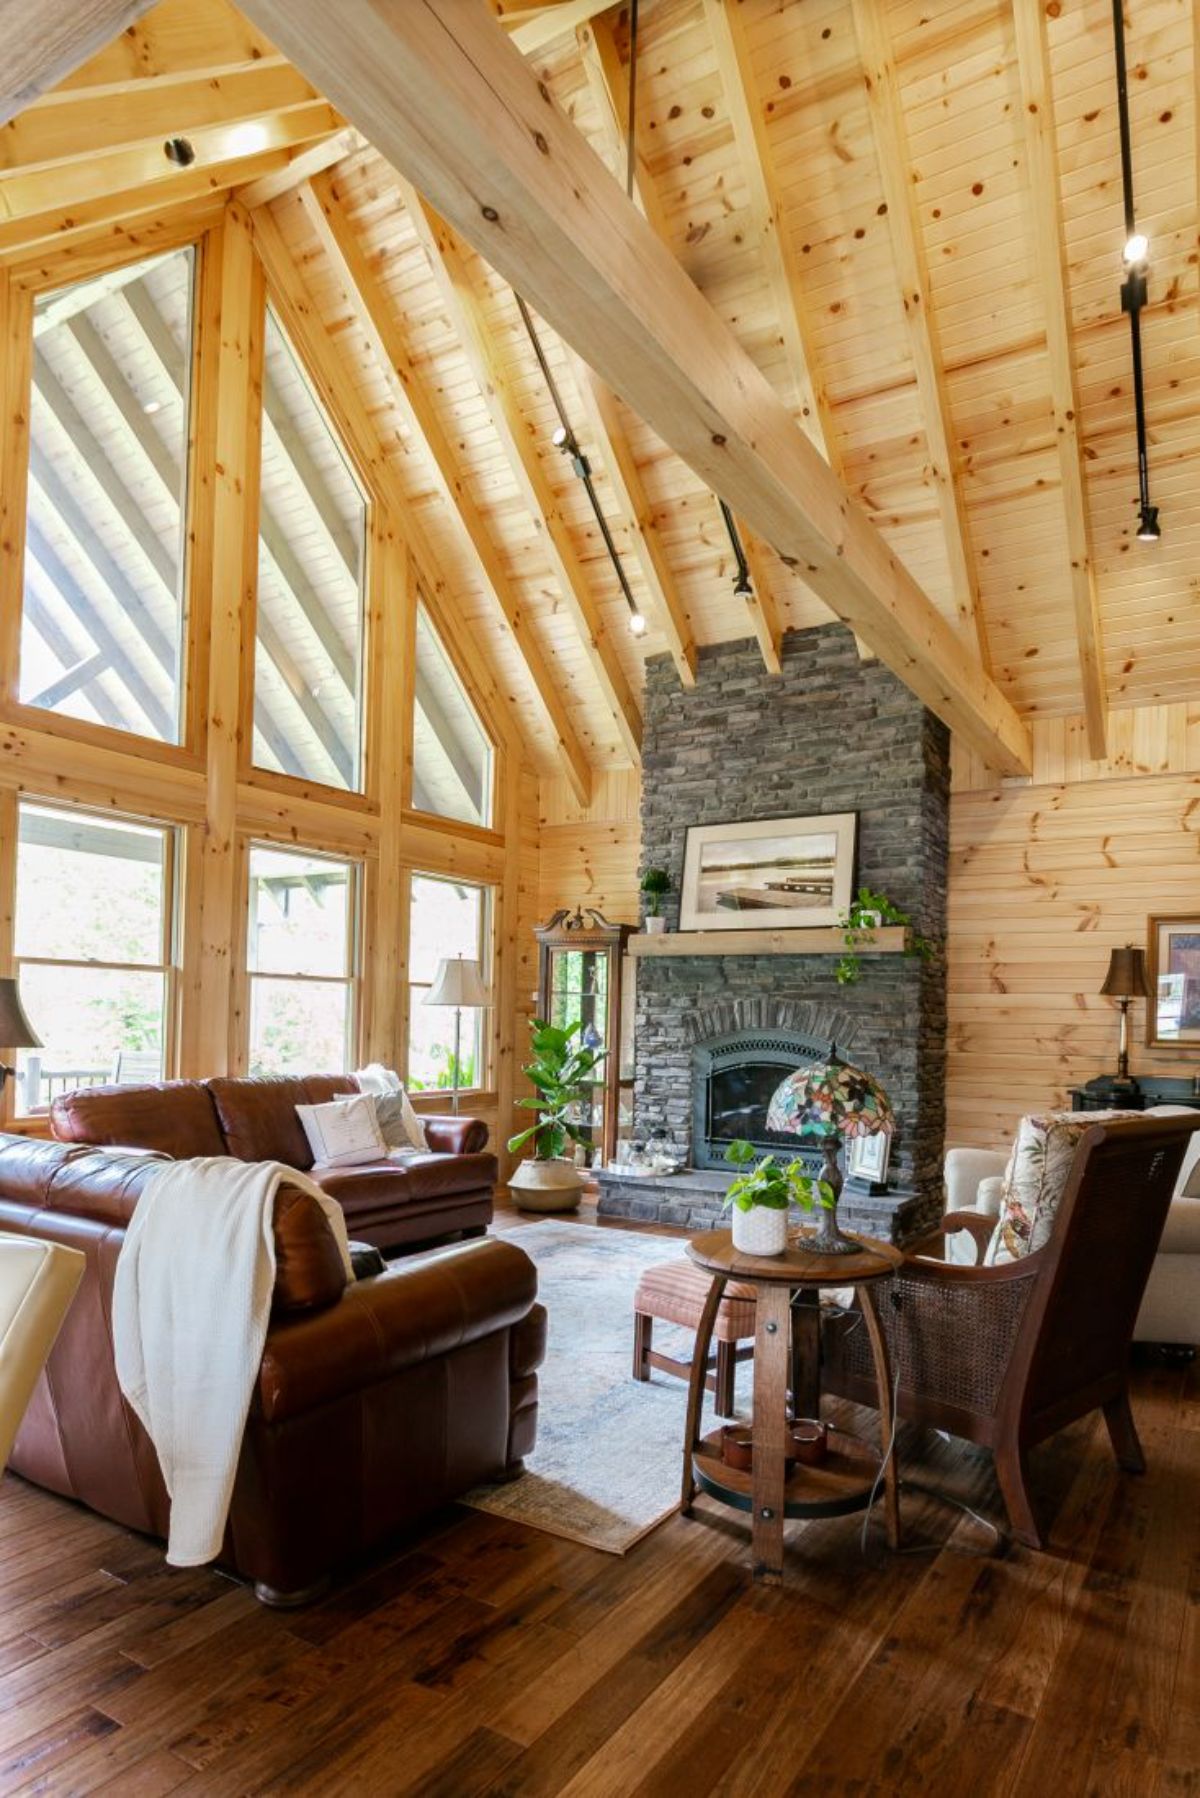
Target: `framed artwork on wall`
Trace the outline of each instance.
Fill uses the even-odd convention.
[[[1147,971],[1150,993],[1146,1007],[1148,1046],[1200,1055],[1200,912],[1175,916],[1151,916],[1148,921]]]
[[[848,908],[852,897],[857,814],[842,813],[738,823],[689,827],[687,834],[680,911],[680,930],[803,928],[834,925]]]

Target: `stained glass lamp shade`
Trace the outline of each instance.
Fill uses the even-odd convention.
[[[822,1177],[833,1191],[834,1207],[820,1210],[818,1233],[801,1237],[801,1246],[822,1254],[856,1253],[859,1245],[839,1231],[836,1218],[836,1205],[843,1183],[837,1156],[844,1139],[875,1134],[894,1125],[894,1112],[887,1094],[872,1075],[835,1058],[796,1070],[783,1081],[772,1098],[767,1117],[767,1128],[778,1133],[821,1138],[825,1161]]]

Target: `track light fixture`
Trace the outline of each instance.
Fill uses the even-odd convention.
[[[629,612],[629,628],[632,635],[640,638],[647,630],[647,620],[640,610],[628,582],[619,553],[601,506],[588,459],[583,452],[571,426],[557,383],[549,366],[529,309],[518,292],[514,297],[560,422],[552,434],[552,442],[570,461],[575,474],[583,484]]]
[[[744,548],[732,512],[724,500],[720,498],[718,502],[735,560],[734,597],[743,603],[754,600],[754,589]]]
[[[1126,273],[1120,289],[1121,306],[1130,319],[1132,369],[1135,411],[1139,498],[1139,521],[1136,537],[1141,542],[1157,542],[1161,535],[1158,509],[1150,501],[1140,315],[1147,302],[1147,262],[1149,247],[1147,236],[1136,228],[1134,201],[1132,156],[1124,30],[1123,0],[1113,0],[1113,16],[1125,232],[1123,257]]]

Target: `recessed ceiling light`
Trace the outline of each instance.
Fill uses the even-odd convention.
[[[162,410],[162,402],[158,400],[150,400],[144,404],[142,409],[145,415],[153,415]]]

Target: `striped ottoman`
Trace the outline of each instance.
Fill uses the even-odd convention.
[[[687,1260],[661,1263],[645,1270],[638,1283],[634,1303],[635,1320],[633,1378],[648,1382],[652,1367],[687,1380],[692,1363],[676,1360],[652,1348],[652,1332],[655,1319],[697,1330],[711,1285],[711,1276]],[[755,1288],[752,1284],[730,1281],[725,1288],[714,1327],[715,1357],[709,1359],[706,1386],[714,1392],[715,1411],[726,1418],[734,1415],[734,1385],[736,1362],[752,1358],[753,1348],[738,1349],[738,1343],[755,1335]]]

